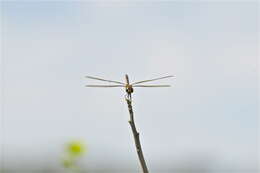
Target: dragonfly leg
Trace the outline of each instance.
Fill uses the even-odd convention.
[[[131,94],[127,93],[125,96],[125,99],[131,101],[132,99]]]
[[[128,94],[126,94],[125,97],[126,100],[130,99],[128,98]]]

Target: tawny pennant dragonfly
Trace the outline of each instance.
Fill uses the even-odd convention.
[[[96,80],[108,82],[117,84],[115,85],[86,85],[86,87],[124,87],[126,91],[128,98],[131,99],[131,94],[132,94],[134,90],[133,88],[136,87],[170,87],[170,85],[140,85],[140,84],[153,81],[159,80],[172,77],[175,77],[171,75],[158,78],[151,79],[149,80],[145,80],[132,83],[129,82],[129,78],[128,75],[125,75],[125,77],[126,83],[121,82],[117,81],[109,80],[104,79],[90,76],[86,76],[87,78]]]

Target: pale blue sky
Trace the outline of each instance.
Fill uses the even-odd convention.
[[[158,3],[138,2],[134,3],[104,2],[46,2],[42,3],[22,2],[2,2],[3,35],[4,107],[4,155],[6,167],[23,168],[34,164],[33,169],[47,168],[52,169],[60,167],[58,161],[63,143],[70,139],[81,138],[86,140],[90,149],[89,154],[82,164],[90,169],[97,169],[101,167],[112,169],[137,169],[138,164],[128,120],[127,108],[124,102],[124,91],[119,89],[95,89],[85,88],[84,84],[95,84],[95,81],[84,79],[85,74],[117,80],[124,80],[124,74],[128,73],[133,81],[171,74],[177,78],[161,82],[174,85],[166,89],[136,89],[133,97],[138,129],[141,131],[141,138],[148,164],[151,170],[181,168],[188,164],[211,169],[257,169],[257,69],[256,65],[257,53],[257,2],[164,2]]]

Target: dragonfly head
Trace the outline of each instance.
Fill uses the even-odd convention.
[[[126,86],[126,92],[129,94],[133,93],[134,90],[133,89],[132,85],[128,84]]]

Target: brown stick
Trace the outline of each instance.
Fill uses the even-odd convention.
[[[126,99],[128,106],[128,108],[130,116],[129,124],[130,124],[133,134],[135,143],[136,150],[139,158],[140,163],[142,167],[143,173],[149,173],[143,154],[140,141],[139,136],[139,132],[137,132],[134,120],[134,116],[133,112],[132,105],[131,97],[130,97],[126,98]]]

